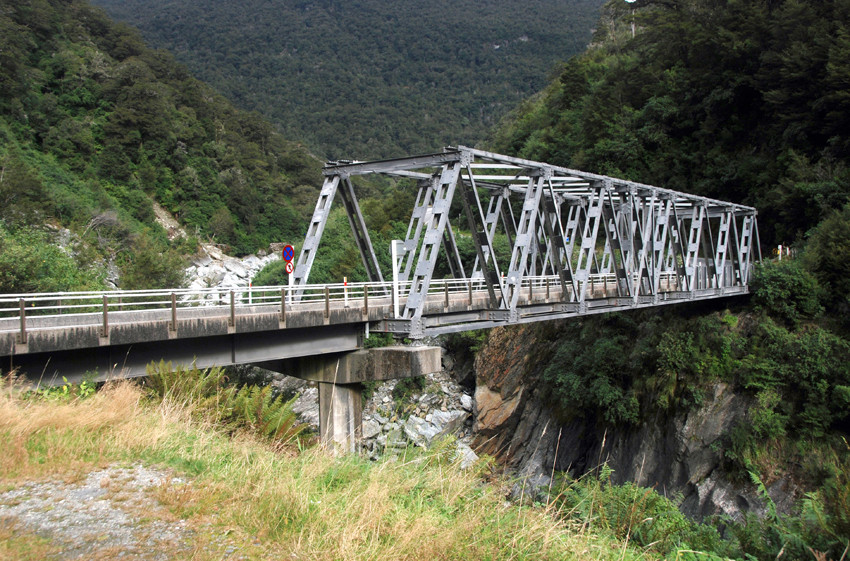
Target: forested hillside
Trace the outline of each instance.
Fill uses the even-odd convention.
[[[446,145],[473,144],[481,140],[500,117],[543,85],[556,63],[582,51],[588,43],[602,0],[499,0],[419,1],[249,0],[238,2],[171,0],[94,0],[115,17],[138,27],[152,45],[170,50],[199,77],[242,108],[257,110],[275,123],[288,138],[302,139],[318,154],[330,158],[373,159],[417,153],[430,153]]]
[[[497,151],[757,206],[765,263],[754,271],[751,300],[672,308],[656,313],[611,314],[565,324],[540,336],[541,391],[565,424],[565,432],[581,433],[585,443],[610,442],[609,449],[618,449],[636,431],[699,412],[717,387],[730,387],[745,405],[743,419],[703,452],[718,463],[711,479],[723,478],[742,488],[749,484],[764,502],[763,518],[751,514],[734,524],[727,519],[713,520],[726,539],[698,546],[723,557],[772,559],[844,559],[850,550],[850,448],[848,444],[850,393],[850,204],[850,3],[845,0],[724,0],[608,1],[590,49],[567,62],[546,89],[522,104],[495,130],[491,146]],[[796,489],[798,501],[781,513],[765,488],[781,481]],[[601,517],[618,515],[629,486],[611,489],[611,505],[599,507]],[[794,257],[780,262],[769,251],[778,243],[794,245]],[[671,534],[693,546],[702,538],[681,528]],[[647,520],[662,520],[669,506],[640,513]],[[657,547],[657,534],[646,540],[631,526],[620,531]],[[679,458],[659,449],[659,462],[677,462]]]
[[[101,10],[79,0],[1,0],[0,5],[0,263],[0,292],[51,290],[101,286],[109,260],[119,267],[124,288],[180,283],[182,254],[193,251],[198,238],[227,244],[240,253],[256,251],[274,241],[291,241],[301,236],[320,182],[319,163],[299,145],[286,141],[260,116],[236,110],[222,97],[194,78],[167,53],[147,48],[136,30],[111,22]],[[170,242],[155,221],[152,206],[154,199],[175,215],[197,239]],[[62,251],[52,245],[60,228],[71,229]]]
[[[841,209],[850,195],[850,4],[845,0],[813,1],[641,0],[631,3],[615,0],[607,2],[591,48],[568,62],[543,93],[526,102],[498,128],[494,148],[527,157],[753,205],[759,208],[762,241],[768,244],[796,242],[833,211]]]

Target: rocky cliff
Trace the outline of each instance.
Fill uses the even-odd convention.
[[[612,468],[614,483],[629,481],[652,488],[669,497],[681,497],[681,511],[696,518],[722,513],[739,519],[745,511],[764,512],[764,505],[753,486],[733,481],[722,470],[722,439],[737,423],[746,422],[748,399],[724,383],[714,383],[699,407],[670,414],[656,413],[650,418],[642,418],[635,427],[603,427],[594,416],[570,416],[568,412],[554,413],[547,398],[547,389],[541,382],[541,373],[557,339],[557,327],[553,322],[541,325],[494,329],[475,361],[474,447],[478,452],[492,455],[513,469],[532,486],[547,486],[553,471],[568,471],[578,476],[605,462]],[[799,492],[789,479],[781,478],[768,485],[768,491],[780,510],[789,510]]]

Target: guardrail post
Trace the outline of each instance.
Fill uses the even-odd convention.
[[[235,327],[235,295],[232,289],[230,292],[230,311],[229,324],[231,327]]]
[[[172,291],[171,298],[171,314],[172,318],[170,328],[171,331],[176,332],[177,330],[177,307],[176,294]]]
[[[27,344],[26,320],[25,307],[25,301],[22,297],[20,300],[19,298],[20,314],[20,333],[18,337],[18,342],[21,344]]]
[[[529,278],[529,287],[528,292],[529,304],[533,302],[533,278]]]
[[[364,285],[364,312],[366,316],[368,316],[369,310],[369,304],[368,300],[369,294],[369,289],[368,285]]]
[[[468,305],[471,309],[473,302],[472,282],[468,281]]]
[[[448,309],[449,307],[449,289],[447,281],[444,285],[445,299],[445,308]]]
[[[546,295],[546,297],[547,303],[550,298],[550,280],[548,276],[547,277],[545,281]]]
[[[103,323],[101,336],[105,338],[109,337],[108,314],[108,300],[106,295],[103,295],[102,299],[103,317]]]
[[[325,311],[324,316],[326,319],[329,318],[330,305],[329,294],[329,287],[325,286]]]
[[[603,278],[603,282],[604,284],[603,288],[605,297],[607,298],[608,296],[608,289],[607,280],[607,276],[606,274]]]
[[[281,288],[281,302],[280,321],[285,323],[286,319],[286,298],[285,294],[286,290],[285,288]]]

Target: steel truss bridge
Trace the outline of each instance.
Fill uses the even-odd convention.
[[[356,350],[369,330],[396,333],[416,340],[430,335],[745,294],[753,264],[761,259],[755,208],[464,147],[456,147],[437,154],[374,162],[333,162],[324,167],[324,182],[289,286],[247,288],[239,290],[191,289],[0,295],[0,357],[2,369],[21,365],[30,375],[47,372],[53,360],[70,379],[94,371],[132,376],[144,375],[145,364],[160,358],[203,366],[252,363],[280,369],[280,360]],[[355,191],[354,177],[379,173],[411,181],[419,188],[404,240],[394,243],[393,278],[384,278]],[[362,283],[311,285],[307,281],[337,194],[341,200],[369,279]],[[469,236],[475,253],[459,251],[459,236]],[[440,259],[450,278],[433,278]],[[507,241],[511,253],[497,251],[496,240]]]
[[[357,198],[352,177],[376,173],[415,180],[419,187],[406,236],[392,259],[398,282],[405,288],[396,296],[400,310],[376,328],[418,338],[426,335],[575,316],[592,312],[653,306],[684,300],[703,299],[746,293],[753,262],[761,259],[757,226],[757,212],[754,208],[647,185],[460,146],[437,154],[373,162],[333,162],[324,168],[325,179],[295,270],[295,286],[305,286],[337,193],[345,207],[360,254],[371,283],[384,281]],[[485,293],[485,306],[466,310],[429,310],[437,260],[444,253],[454,282],[465,282]],[[475,249],[474,259],[462,259],[450,217],[457,210],[456,196]],[[503,234],[512,248],[510,256],[497,254],[494,241]],[[535,301],[535,289],[546,297]]]

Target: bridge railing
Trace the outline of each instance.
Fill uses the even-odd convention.
[[[178,310],[190,308],[222,308],[234,315],[238,309],[259,306],[280,307],[282,303],[289,309],[323,305],[328,309],[341,303],[350,307],[366,307],[375,302],[389,303],[393,288],[393,283],[354,282],[316,285],[290,286],[273,286],[189,289],[113,291],[62,292],[15,294],[0,294],[0,331],[19,330],[25,335],[27,318],[39,318],[39,324],[51,317],[59,318],[93,316],[102,317],[105,325],[111,313],[128,311],[171,310],[175,318]],[[438,279],[431,282],[428,293],[431,298],[445,296],[447,305],[451,295],[480,293],[488,290],[484,278],[467,279]],[[560,294],[560,282],[557,276],[525,276],[518,287],[529,299]],[[611,274],[592,274],[588,286],[589,298],[616,295],[617,275]],[[677,273],[662,273],[662,284],[668,290],[679,290]],[[411,282],[398,282],[398,300],[403,307],[411,287]],[[599,291],[593,287],[605,287]]]

